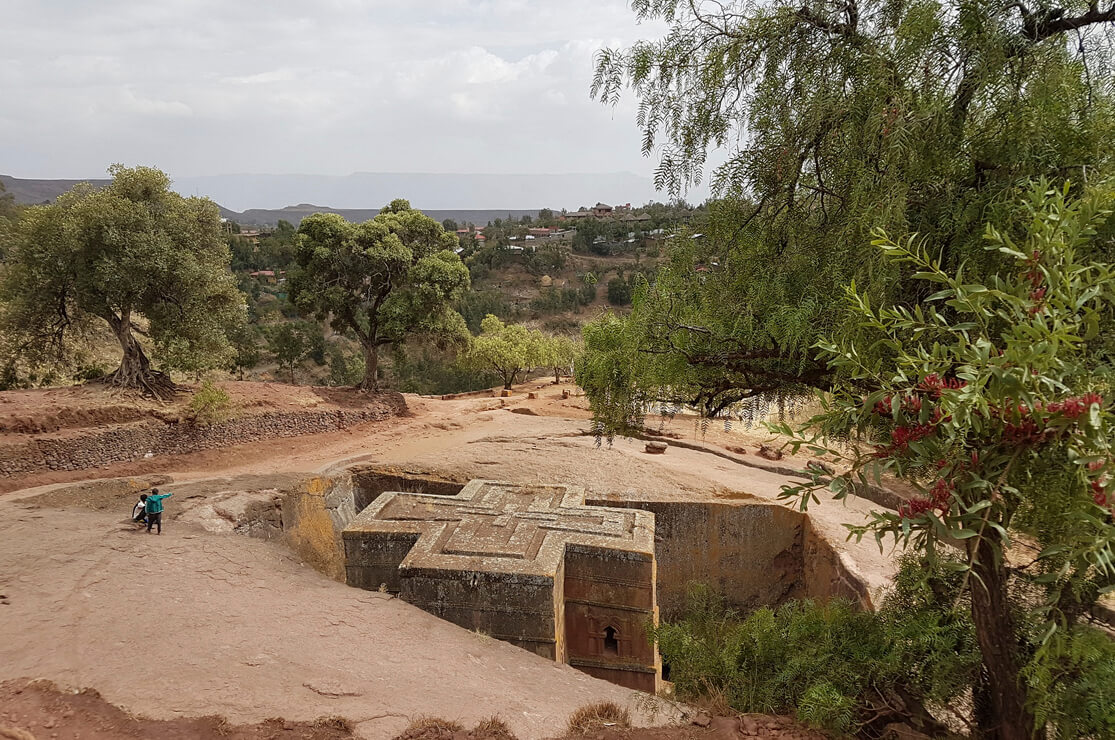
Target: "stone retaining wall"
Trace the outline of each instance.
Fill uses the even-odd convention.
[[[674,501],[626,501],[610,497],[587,500],[587,504],[641,509],[655,513],[658,605],[664,620],[678,619],[683,612],[690,583],[703,583],[722,596],[730,607],[746,612],[765,605],[776,605],[793,598],[810,598],[825,601],[835,597],[847,598],[871,609],[871,598],[865,585],[831,545],[812,527],[809,516],[780,505],[754,502]]]
[[[156,455],[175,455],[274,438],[290,437],[335,431],[366,422],[382,420],[402,413],[407,406],[401,394],[383,394],[370,408],[353,410],[275,411],[249,415],[210,425],[197,425],[184,422],[169,423],[153,419],[78,433],[44,435],[22,442],[0,446],[0,477],[9,477],[45,471],[89,469],[142,459],[149,453]]]

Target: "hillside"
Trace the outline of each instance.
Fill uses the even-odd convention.
[[[337,208],[303,203],[273,209],[253,208],[240,212],[225,207],[218,202],[222,217],[248,226],[275,226],[283,219],[297,226],[303,218],[313,213],[323,212],[336,213],[353,222],[361,222],[372,218],[379,212],[379,208]],[[77,180],[69,179],[25,179],[0,174],[0,182],[19,204],[29,205],[50,202],[80,182],[89,182],[99,187],[108,184],[108,179]],[[538,209],[489,208],[485,209],[423,209],[426,214],[438,221],[449,219],[462,223],[485,224],[496,218],[520,218],[525,215],[537,216]],[[193,192],[179,184],[178,191],[187,195]],[[399,195],[388,197],[384,203]]]
[[[361,222],[371,219],[379,212],[379,208],[345,209],[303,203],[278,209],[251,209],[241,212],[232,211],[223,207],[220,212],[223,217],[243,225],[254,226],[276,226],[280,220],[285,220],[295,225],[299,224],[303,218],[314,213],[326,212],[339,214],[347,220],[353,222]],[[461,223],[485,224],[494,219],[511,217],[520,218],[525,215],[537,216],[538,210],[491,209],[481,210],[422,209],[426,215],[439,222],[448,219]]]
[[[341,177],[306,175],[238,175],[173,178],[172,188],[184,195],[207,196],[222,206],[224,216],[245,224],[274,225],[281,218],[296,223],[301,217],[316,210],[335,210],[351,220],[365,220],[394,198],[404,197],[439,221],[446,218],[483,224],[495,218],[536,214],[541,207],[574,209],[598,201],[644,203],[656,195],[649,179],[628,173],[515,175],[396,173],[358,173]],[[29,179],[0,174],[0,181],[21,205],[48,202],[83,180],[104,186],[108,179]],[[281,208],[263,208],[283,204],[295,204]],[[326,203],[326,207],[309,204]]]

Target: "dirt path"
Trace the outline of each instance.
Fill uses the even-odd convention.
[[[221,536],[169,521],[162,536],[146,535],[112,513],[25,508],[16,502],[0,503],[0,591],[8,602],[0,606],[0,680],[39,676],[72,686],[96,688],[109,702],[162,719],[220,714],[237,723],[258,722],[274,716],[307,721],[329,714],[351,719],[362,737],[392,737],[415,717],[434,711],[470,724],[497,713],[523,738],[547,736],[577,707],[603,697],[627,706],[634,693],[482,635],[471,633],[388,596],[350,588],[326,578],[302,564],[279,545],[233,535]]]
[[[569,713],[585,703],[607,699],[630,707],[638,703],[633,693],[440,620],[402,602],[333,582],[302,564],[283,546],[231,534],[217,535],[171,518],[162,537],[140,534],[122,521],[124,512],[69,508],[31,508],[23,498],[57,487],[60,480],[157,473],[171,477],[170,489],[190,483],[191,495],[224,490],[241,478],[268,480],[292,474],[325,472],[347,463],[365,460],[412,469],[449,471],[468,477],[576,483],[599,495],[692,499],[734,493],[772,500],[789,479],[694,450],[671,447],[665,455],[646,455],[641,442],[621,439],[599,447],[584,433],[589,415],[582,398],[561,399],[561,387],[529,385],[515,399],[471,398],[443,401],[409,396],[410,416],[335,433],[270,441],[174,458],[162,458],[54,479],[26,481],[48,485],[0,495],[0,680],[43,677],[68,686],[97,688],[110,703],[163,720],[222,713],[235,723],[256,723],[277,715],[298,722],[336,714],[354,720],[359,736],[392,738],[416,716],[435,714],[470,725],[498,713],[523,740],[559,734]],[[811,510],[815,523],[872,587],[882,587],[894,567],[873,545],[845,543],[842,522],[859,521],[873,505],[856,500],[844,506],[827,501]],[[679,421],[675,430],[691,432],[691,423]],[[527,389],[540,396],[527,401]]]

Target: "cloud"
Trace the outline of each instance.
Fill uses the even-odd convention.
[[[662,27],[638,23],[623,0],[430,0],[420,3],[344,0],[241,0],[233,4],[216,0],[104,0],[100,2],[11,0],[0,28],[0,94],[6,102],[1,120],[0,160],[11,175],[34,177],[98,177],[112,161],[152,163],[180,176],[246,172],[345,174],[356,171],[525,173],[627,171],[649,176],[655,163],[641,156],[632,99],[613,110],[588,99],[595,50],[662,34]]]
[[[142,117],[147,116],[190,116],[193,112],[189,105],[177,100],[161,100],[143,96],[127,86],[119,91],[116,102],[125,112],[138,115]]]

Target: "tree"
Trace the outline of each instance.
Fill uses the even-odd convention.
[[[1062,673],[1080,654],[1071,647],[1079,626],[1100,593],[1115,589],[1115,406],[1111,399],[1115,374],[1094,351],[1115,322],[1115,265],[1083,259],[1101,231],[1112,233],[1115,187],[1102,185],[1074,201],[1068,185],[1056,190],[1041,182],[1032,189],[1024,208],[1028,228],[1014,235],[988,225],[986,239],[1011,267],[981,284],[944,269],[935,245],[914,237],[897,242],[880,235],[874,243],[889,258],[938,290],[918,309],[876,307],[864,293],[847,292],[859,332],[821,344],[822,355],[843,380],[826,402],[826,411],[797,430],[783,424],[775,428],[794,437],[791,445],[846,465],[846,472],[787,492],[804,508],[827,486],[839,499],[886,473],[908,482],[920,492],[896,512],[873,513],[867,523],[850,528],[854,536],[890,537],[932,563],[955,542],[965,555],[965,589],[987,679],[975,695],[981,729],[993,737],[1028,739],[1043,728],[1035,722],[1035,710],[1049,718],[1058,688],[1048,677]],[[1007,550],[1018,527],[1037,538],[1043,549],[1030,566],[1009,568]],[[1115,732],[1115,717],[1108,724],[1081,734],[1096,737]],[[833,443],[850,429],[853,445]]]
[[[271,328],[267,334],[268,349],[281,367],[288,370],[291,384],[295,384],[294,369],[307,355],[311,347],[303,327],[290,322],[285,322]]]
[[[350,224],[337,214],[313,214],[302,221],[296,257],[299,269],[290,279],[290,299],[302,312],[330,322],[335,331],[351,331],[362,344],[366,370],[358,388],[376,390],[380,347],[404,341],[409,335],[427,338],[443,343],[463,342],[468,335],[463,320],[450,304],[470,287],[469,272],[453,249],[457,239],[433,220],[411,207],[406,200],[395,199],[373,219],[360,224]]]
[[[506,390],[510,390],[519,375],[547,362],[544,352],[545,338],[536,330],[530,330],[519,324],[505,324],[496,316],[489,314],[481,323],[481,334],[473,339],[464,358],[465,363],[477,369],[493,371],[502,379]]]
[[[633,371],[650,397],[682,400],[713,412],[765,393],[802,394],[831,383],[831,373],[814,358],[813,344],[844,324],[844,312],[838,297],[852,280],[877,303],[917,304],[933,291],[865,247],[875,226],[896,233],[918,232],[932,239],[944,265],[982,278],[999,270],[1003,257],[981,249],[985,219],[1008,228],[1020,182],[1044,176],[1056,182],[1075,172],[1092,181],[1111,170],[1115,135],[1115,80],[1107,31],[1115,20],[1115,5],[1074,0],[1065,4],[858,0],[764,0],[752,3],[637,0],[632,4],[640,18],[665,20],[670,30],[663,38],[599,53],[593,93],[610,105],[629,90],[637,100],[645,153],[661,153],[655,183],[677,195],[702,177],[709,148],[727,149],[726,162],[711,173],[711,186],[722,199],[711,206],[702,244],[675,238],[670,261],[624,323],[638,341]],[[721,265],[716,272],[698,275],[694,266],[714,257]]]
[[[329,376],[328,381],[330,386],[350,386],[360,381],[364,374],[363,359],[359,353],[349,353],[341,343],[335,343],[330,346],[328,353]]]
[[[234,352],[228,366],[231,372],[236,372],[240,381],[244,380],[244,372],[258,365],[261,359],[261,353],[258,339],[259,333],[258,328],[245,322],[236,325],[226,332]]]
[[[555,383],[560,383],[562,373],[570,374],[579,355],[581,350],[579,343],[567,335],[553,335],[544,338],[543,349],[543,357],[545,364],[554,371]]]
[[[442,226],[445,231],[452,233],[457,231],[458,225],[456,221],[452,219],[447,218],[442,221]]]
[[[230,255],[222,233],[218,207],[208,199],[185,198],[169,190],[169,177],[154,168],[111,166],[112,183],[99,191],[80,183],[53,204],[27,208],[17,225],[8,250],[8,267],[0,284],[9,331],[21,338],[20,351],[31,355],[60,354],[98,322],[104,322],[112,331],[123,352],[119,367],[105,379],[114,386],[142,389],[158,396],[174,388],[168,375],[155,370],[136,334],[148,337],[165,366],[196,370],[225,365],[232,352],[223,328],[244,317],[243,299],[228,268]]]
[[[6,251],[11,240],[11,235],[14,224],[18,221],[19,207],[16,203],[12,194],[6,192],[4,184],[0,181],[0,261],[6,260]]]
[[[609,280],[607,284],[607,298],[609,303],[616,306],[622,306],[631,304],[632,293],[630,284],[624,278],[617,276]]]

